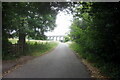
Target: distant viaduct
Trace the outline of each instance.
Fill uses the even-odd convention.
[[[57,35],[53,36],[47,36],[47,40],[53,40],[57,41],[64,40],[64,36],[66,35]]]

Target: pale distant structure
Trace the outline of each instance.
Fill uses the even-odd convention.
[[[47,40],[59,41],[64,40],[64,36],[66,35],[53,35],[51,36],[47,36]]]

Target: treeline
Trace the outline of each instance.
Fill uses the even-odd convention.
[[[93,65],[97,67],[101,70],[101,72],[110,77],[116,78],[120,77],[120,66],[119,62],[120,56],[120,33],[119,29],[120,25],[119,26],[120,18],[120,7],[119,2],[113,3],[108,2],[104,3],[96,2],[91,3],[89,2],[82,2],[78,4],[76,4],[73,14],[74,12],[74,19],[73,23],[71,27],[71,31],[70,33],[71,39],[75,42],[73,46],[75,47],[74,49],[84,58],[93,63],[94,63]]]

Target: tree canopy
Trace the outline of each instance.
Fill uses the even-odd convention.
[[[56,26],[55,22],[57,13],[59,12],[57,11],[64,10],[62,9],[67,8],[67,5],[71,5],[69,3],[53,2],[3,2],[2,5],[2,32],[3,37],[2,42],[6,44],[3,44],[3,45],[5,49],[2,50],[4,51],[6,50],[5,46],[8,46],[8,38],[18,37],[19,39],[18,43],[22,46],[19,47],[24,47],[26,40],[25,42],[26,35],[29,39],[30,36],[32,39],[37,39],[41,40],[46,39],[46,36],[44,34],[45,32],[53,30]]]
[[[101,64],[104,63],[106,63],[102,66],[105,66],[107,63],[112,64],[114,65],[112,66],[118,66],[119,62],[120,54],[120,34],[119,28],[120,16],[120,9],[119,3],[109,3],[91,2],[80,2],[79,5],[78,3],[76,8],[75,6],[74,17],[74,21],[71,27],[71,31],[70,33],[72,40],[76,42],[79,48],[79,50],[78,51],[87,55],[92,54],[96,55],[96,56],[98,59],[98,61],[102,60]],[[103,69],[107,71],[109,69],[108,73],[112,72],[115,73],[109,76],[114,76],[118,77],[119,72],[114,72],[118,69],[114,70],[111,70],[111,68],[108,68],[109,66]]]

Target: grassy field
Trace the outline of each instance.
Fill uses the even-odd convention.
[[[3,60],[10,60],[20,58],[22,56],[40,56],[40,55],[45,53],[51,50],[57,46],[58,44],[58,42],[48,41],[34,40],[26,40],[26,45],[24,49],[24,53],[23,54],[13,53],[7,53],[9,54],[5,56],[4,55]],[[13,44],[17,43],[18,39],[9,39],[9,41]]]
[[[52,41],[47,41],[43,40],[45,41],[41,40],[30,40],[26,39],[26,42],[32,42],[30,43],[40,42],[44,42],[42,43],[46,42],[50,42]],[[9,41],[13,44],[17,43],[18,41],[18,39],[14,39],[10,38]]]
[[[10,38],[9,41],[13,44],[17,43],[18,39],[14,39]]]

